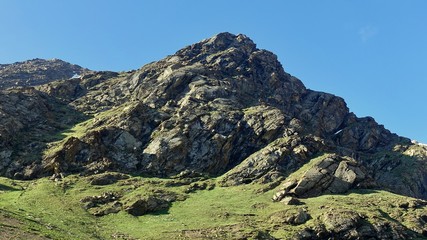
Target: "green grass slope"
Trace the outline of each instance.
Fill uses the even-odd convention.
[[[326,212],[355,211],[363,216],[365,221],[375,224],[379,222],[390,222],[398,225],[417,236],[422,236],[410,229],[420,228],[418,217],[427,215],[426,207],[411,207],[417,200],[382,191],[368,190],[359,190],[343,195],[327,195],[302,200],[304,205],[291,206],[271,201],[275,189],[266,192],[262,191],[263,186],[254,184],[232,187],[210,187],[204,190],[189,190],[196,183],[190,183],[186,180],[131,177],[109,185],[95,186],[90,184],[91,177],[72,176],[65,177],[62,181],[53,181],[46,178],[32,181],[16,181],[0,177],[0,239],[245,239],[266,239],[270,238],[289,239],[299,232],[316,226],[323,221]],[[98,217],[91,214],[90,210],[85,210],[81,201],[84,197],[98,195],[107,192],[114,192],[121,196],[120,201],[124,203],[123,208],[134,199],[160,191],[168,191],[184,197],[172,203],[169,208],[139,216],[134,216],[123,210],[119,212]],[[286,223],[286,218],[302,208],[310,214],[310,219],[303,224],[297,225]],[[204,181],[212,186],[215,180],[202,180],[196,184],[202,185]]]

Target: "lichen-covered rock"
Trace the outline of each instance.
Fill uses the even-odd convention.
[[[310,214],[308,213],[306,209],[302,208],[297,209],[280,211],[275,213],[270,216],[270,221],[274,224],[284,224],[299,225],[303,224],[311,218]]]
[[[43,59],[34,59],[26,61],[9,64],[0,64],[0,89],[3,89],[11,87],[30,86],[34,86],[44,84],[52,81],[68,79],[91,71],[77,65],[71,64],[58,59],[45,60]]]
[[[349,233],[352,228],[357,228],[363,225],[363,216],[357,213],[358,212],[348,211],[337,211],[333,210],[325,213],[322,220],[326,228],[326,230],[335,232],[336,233]]]
[[[418,235],[398,223],[381,219],[376,219],[374,224],[367,220],[366,216],[352,210],[336,209],[332,209],[320,215],[318,224],[314,226],[306,228],[295,235],[295,239],[301,240],[306,239],[375,239],[413,239],[421,235]]]
[[[260,150],[254,153],[241,162],[241,163],[230,171],[226,173],[221,182],[224,186],[232,185],[236,185],[244,183],[249,183],[255,180],[262,180],[263,183],[278,181],[309,161],[310,157],[319,152],[328,149],[324,142],[319,138],[310,136],[301,137],[297,135],[294,135],[289,137],[279,138]]]
[[[299,197],[312,197],[324,194],[335,194],[344,193],[366,179],[366,175],[359,165],[354,159],[346,158],[342,158],[336,155],[326,155],[320,159],[304,172],[303,172],[301,176],[296,176],[292,179],[285,181],[285,189],[279,192],[280,197],[282,198],[287,195],[291,195]]]
[[[119,173],[115,173],[111,172],[112,173],[106,173],[98,175],[91,176],[88,180],[89,180],[91,185],[107,185],[115,183],[119,180],[127,179],[130,177],[127,175]]]
[[[292,196],[288,196],[283,198],[279,201],[282,203],[286,205],[299,205],[303,203],[297,198],[291,197]]]
[[[383,151],[367,158],[365,161],[368,169],[372,169],[371,171],[374,178],[379,187],[389,190],[393,192],[413,197],[427,199],[426,187],[427,185],[427,172],[424,170],[427,169],[427,147],[419,144],[403,145],[398,145],[394,146],[393,151]]]
[[[153,196],[147,196],[149,197],[139,199],[133,202],[132,203],[125,207],[125,211],[132,215],[137,216],[141,216],[145,214],[162,210],[167,209],[169,206],[168,202],[164,200],[157,198]]]
[[[115,201],[111,203],[108,203],[99,207],[93,208],[89,210],[90,213],[95,216],[98,217],[104,216],[109,214],[121,212],[123,204],[122,203],[118,201]]]
[[[358,118],[353,114],[349,114],[346,119],[343,125],[344,127],[340,129],[340,131],[335,133],[334,138],[338,145],[351,149],[365,151],[374,151],[379,148],[383,148],[393,142],[398,140],[398,137],[394,134],[392,134],[386,129],[382,125],[378,125],[373,118],[369,117],[363,118]]]
[[[122,196],[118,193],[114,192],[105,192],[100,195],[90,196],[85,197],[80,200],[81,203],[85,203],[84,204],[83,208],[86,209],[94,208],[95,207],[119,200],[121,197]]]
[[[300,119],[311,127],[309,130],[312,134],[323,136],[321,135],[329,135],[335,133],[340,130],[346,118],[349,114],[349,111],[344,100],[331,94],[324,93],[312,91],[308,91],[308,93],[304,96],[301,110],[298,114],[298,118]]]
[[[50,141],[56,141],[58,132],[63,131],[71,125],[83,120],[87,117],[76,111],[59,100],[49,96],[32,88],[18,89],[0,90],[0,175],[8,177],[28,179],[46,175],[42,168],[41,160],[43,152]]]

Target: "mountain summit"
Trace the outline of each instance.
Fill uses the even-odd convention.
[[[219,186],[227,187],[251,184],[262,184],[265,192],[275,189],[274,200],[315,197],[330,194],[341,194],[358,189],[378,189],[427,200],[427,148],[390,132],[372,118],[359,118],[350,111],[342,98],[330,94],[307,89],[300,80],[286,73],[275,55],[269,51],[258,49],[252,40],[241,34],[221,33],[215,36],[184,48],[172,55],[134,71],[122,73],[106,72],[90,72],[78,67],[68,68],[62,72],[53,67],[54,77],[39,74],[40,70],[28,71],[28,76],[3,74],[16,66],[2,65],[0,84],[7,86],[16,79],[39,79],[46,85],[2,90],[0,96],[0,112],[3,116],[0,122],[0,172],[2,176],[18,179],[34,179],[53,175],[53,179],[73,174],[89,176],[111,171],[128,174],[169,178],[187,177],[192,178],[217,177]],[[82,76],[70,79],[71,71]],[[19,69],[35,64],[20,64]],[[365,237],[358,228],[358,237]],[[44,64],[50,72],[50,65]]]
[[[90,71],[77,65],[71,64],[58,59],[45,60],[43,59],[33,59],[27,61],[10,64],[0,64],[0,89],[23,86],[34,86],[44,84],[56,80],[68,79],[74,77]]]

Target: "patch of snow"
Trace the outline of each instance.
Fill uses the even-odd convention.
[[[81,78],[81,75],[79,75],[75,73],[74,74],[71,78],[72,79]]]
[[[339,130],[333,134],[335,135],[340,134],[338,133],[342,132],[342,129]]]
[[[427,144],[421,143],[415,140],[411,140],[411,143],[419,145],[425,147],[427,147]]]

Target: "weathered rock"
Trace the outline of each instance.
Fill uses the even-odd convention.
[[[272,200],[277,202],[278,201],[282,200],[289,192],[286,190],[282,190],[277,192],[276,192],[273,197]]]
[[[287,195],[291,194],[300,197],[309,197],[318,196],[322,194],[340,193],[344,193],[364,180],[365,180],[366,176],[364,172],[359,166],[359,164],[352,159],[348,158],[342,158],[335,155],[327,155],[322,157],[310,168],[304,172],[302,174],[299,178],[290,180],[285,183],[287,189],[279,192],[282,198]],[[296,184],[291,182],[298,180]]]
[[[62,102],[32,88],[26,89],[0,90],[0,174],[3,176],[30,179],[39,176],[52,175],[54,172],[45,173],[41,167],[41,159],[46,146],[47,142],[59,140],[57,134],[72,125],[85,119],[84,115],[74,110]]]
[[[351,149],[365,151],[375,151],[375,149],[382,148],[386,146],[394,141],[398,141],[398,135],[392,134],[381,125],[378,125],[373,118],[369,117],[363,118],[357,118],[353,113],[347,116],[346,122],[342,125],[345,127],[335,134],[334,137],[338,145]]]
[[[305,163],[316,153],[328,149],[324,142],[319,138],[310,136],[302,137],[296,135],[294,136],[286,137],[277,139],[262,149],[251,155],[233,169],[226,173],[221,183],[226,186],[232,185],[236,185],[244,183],[249,183],[258,179],[264,179],[263,183],[272,182],[280,180],[285,176],[298,168]]]
[[[298,182],[295,180],[289,180],[291,181],[286,181],[286,182],[282,184],[282,189],[284,189],[284,191],[289,191],[295,187],[297,186]]]
[[[58,59],[45,60],[43,59],[35,59],[26,61],[9,64],[0,64],[0,89],[3,89],[13,87],[34,86],[44,84],[52,81],[72,78],[73,76],[77,76],[90,71],[79,66],[68,63]]]
[[[288,219],[290,224],[299,225],[304,223],[310,219],[310,215],[308,213],[305,209],[300,208],[299,210],[298,208],[298,213],[296,215],[295,214],[293,219]]]
[[[114,213],[117,213],[121,211],[122,209],[123,204],[122,203],[118,201],[113,201],[115,202],[109,203],[100,207],[95,208],[90,211],[92,215],[99,217]]]
[[[284,224],[299,225],[303,224],[311,218],[310,214],[308,213],[306,209],[302,208],[297,208],[299,209],[290,210],[286,210],[274,213],[271,217],[270,215],[270,221],[273,223],[278,224]]]
[[[112,202],[114,202],[120,199],[121,197],[121,195],[117,193],[113,192],[105,192],[100,195],[92,196],[88,196],[84,198],[83,198],[79,201],[85,204],[84,205],[83,208],[87,210],[88,209],[96,207]]]
[[[302,203],[298,198],[290,197],[292,196],[287,196],[280,200],[280,202],[286,205],[301,205]]]
[[[156,196],[150,196],[142,198],[130,203],[125,206],[125,211],[134,216],[141,216],[145,214],[150,213],[156,212],[162,210],[168,209],[169,207],[169,202],[163,199],[155,197]]]
[[[177,201],[183,201],[186,199],[186,195],[178,194],[174,192],[161,190],[162,189],[151,190],[147,195],[143,196],[139,195],[130,199],[127,199],[124,204],[123,209],[130,214],[136,216],[140,216],[146,214],[155,212],[169,209],[172,202]]]
[[[380,219],[376,219],[376,223],[372,224],[369,221],[365,220],[366,216],[360,214],[355,211],[339,209],[332,209],[329,211],[324,213],[319,219],[321,223],[313,227],[307,228],[296,234],[295,239],[342,239],[414,239],[417,235],[403,226],[397,223]]]
[[[322,224],[316,226],[311,228],[307,228],[303,230],[296,234],[295,239],[301,240],[306,239],[373,239],[377,239],[378,234],[373,226],[363,220],[363,216],[355,212],[351,211],[334,210],[329,212],[324,213],[323,217],[321,218]]]
[[[95,175],[89,178],[88,180],[89,180],[91,185],[107,185],[115,183],[119,180],[128,179],[129,177],[129,176],[124,174],[118,173],[104,173],[106,174]]]
[[[164,191],[160,190],[153,190],[150,195],[144,196],[138,196],[135,198],[125,200],[124,203],[121,201],[122,196],[118,193],[114,192],[105,192],[100,195],[92,196],[88,196],[80,200],[81,203],[83,203],[83,208],[93,215],[96,216],[102,216],[107,215],[113,213],[117,213],[122,210],[124,210],[130,214],[136,216],[140,216],[145,214],[168,209],[171,202],[177,201],[181,201],[185,200],[185,196],[177,194],[173,192]]]
[[[215,183],[209,182],[194,182],[196,183],[191,183],[189,187],[183,192],[187,193],[191,193],[194,192],[198,190],[211,190],[215,188]]]
[[[336,233],[351,233],[351,229],[360,227],[363,223],[363,216],[356,212],[350,211],[338,211],[334,210],[324,214],[322,220],[325,226],[328,231],[332,231]]]
[[[274,201],[280,201],[284,198],[289,195],[293,195],[294,194],[290,192],[291,190],[292,189],[296,187],[298,183],[296,180],[292,179],[290,180],[285,182],[282,186],[281,190],[275,193],[272,199]]]
[[[299,113],[298,119],[300,119],[311,127],[309,130],[311,134],[314,134],[320,136],[325,135],[329,135],[337,132],[342,126],[346,118],[349,113],[349,111],[344,100],[331,94],[324,93],[312,91],[308,91],[308,94],[304,95],[302,109]]]
[[[427,156],[427,149],[424,145],[414,144],[409,145],[403,144],[399,144],[393,147],[392,151],[383,151],[364,160],[367,164],[367,168],[372,170],[375,180],[378,185],[378,188],[386,189],[399,194],[426,199],[427,174],[425,170],[427,167]]]

